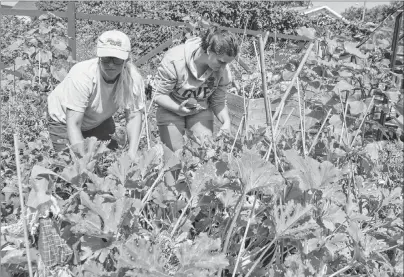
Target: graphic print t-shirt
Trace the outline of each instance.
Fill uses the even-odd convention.
[[[228,66],[224,67],[218,71],[212,71],[209,67],[198,79],[196,66],[194,60],[194,55],[200,47],[201,42],[201,38],[194,38],[186,41],[186,43],[175,47],[167,51],[157,71],[155,82],[155,96],[156,100],[160,95],[170,95],[171,98],[178,103],[191,98],[196,99],[199,104],[206,108],[210,107],[216,114],[226,106],[226,93],[227,87],[231,82],[231,74]]]

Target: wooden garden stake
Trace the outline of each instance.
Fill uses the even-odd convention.
[[[18,141],[17,134],[14,134],[14,138],[15,156],[17,171],[18,183],[20,200],[21,210],[21,216],[24,232],[24,238],[25,242],[27,259],[28,263],[29,277],[33,277],[33,273],[32,269],[30,251],[28,235],[27,224],[27,214],[26,209],[24,204],[23,189],[22,191],[21,173],[19,156]]]
[[[41,52],[40,49],[38,54],[39,56],[39,61],[38,76],[38,84],[41,84]]]
[[[244,89],[244,85],[242,86],[243,98],[243,104],[244,110],[243,117],[244,115],[244,120],[245,132],[243,137],[242,135],[242,142],[245,136],[246,137],[248,134],[247,117],[247,111],[246,98],[246,94]]]
[[[256,45],[254,40],[253,42],[254,50],[257,61],[258,72],[259,71],[261,71],[260,60],[258,56]]]
[[[283,96],[279,105],[277,108],[275,113],[273,117],[275,120],[279,115],[279,119],[277,120],[280,120],[281,114],[282,114],[285,103],[294,84],[308,57],[313,47],[314,43],[313,41],[312,41],[309,46],[294,75],[286,91]]]
[[[303,152],[303,156],[305,159],[306,155],[306,151],[305,136],[305,128],[304,123],[305,121],[304,106],[305,99],[301,99],[300,86],[299,82],[299,78],[297,76],[296,83],[298,93],[299,103],[299,111],[300,115],[301,131],[302,140]],[[303,110],[303,115],[302,112],[302,108]],[[302,102],[304,103],[301,103]]]
[[[148,125],[148,115],[146,107],[144,110],[145,118],[144,123],[145,121],[145,128],[147,143],[148,150],[150,150],[151,146],[150,145],[149,130]]]
[[[236,133],[234,141],[230,150],[228,158],[229,158],[229,160],[231,159],[233,150],[235,146],[238,136],[238,135],[241,131],[241,128],[243,124],[243,121],[245,121],[245,114],[244,114],[241,119],[239,126]]]
[[[259,48],[260,54],[261,74],[262,78],[262,87],[264,98],[264,102],[266,114],[266,118],[267,126],[269,125],[271,129],[271,136],[272,142],[274,146],[273,151],[274,153],[275,163],[276,167],[278,165],[276,149],[275,138],[272,113],[271,106],[269,102],[269,98],[267,94],[267,88],[266,73],[264,55],[264,47],[263,40],[261,35],[258,35]]]

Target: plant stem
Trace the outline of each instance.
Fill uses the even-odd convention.
[[[373,103],[375,96],[376,95],[374,95],[371,100],[368,107],[367,108],[362,120],[358,129],[352,141],[350,146],[352,147],[360,131],[370,109]]]
[[[224,244],[222,252],[226,255],[227,251],[231,235],[232,235],[232,232],[236,224],[237,219],[240,213],[245,200],[246,190],[244,190],[239,200],[240,200],[237,207],[236,208],[235,214],[233,218],[228,231],[227,232],[226,238]],[[222,272],[222,268],[220,268],[218,272],[217,277],[220,277]]]
[[[271,243],[267,245],[264,249],[262,253],[259,257],[255,262],[248,272],[245,276],[245,277],[249,277],[254,270],[257,265],[258,265],[268,249],[276,242],[277,238],[276,236],[271,242]]]
[[[172,239],[176,231],[179,226],[179,225],[187,210],[191,204],[195,196],[196,195],[192,196],[185,207],[184,207],[180,216],[176,222],[174,226],[170,236],[171,236]]]
[[[31,262],[30,249],[28,236],[27,221],[27,212],[24,203],[24,199],[22,187],[21,176],[21,169],[19,156],[18,141],[17,134],[14,134],[14,138],[15,156],[17,172],[18,181],[19,193],[21,209],[21,216],[24,232],[24,236],[26,252],[28,264],[29,276],[33,277],[33,274]]]
[[[236,277],[235,276],[237,269],[241,256],[244,246],[246,238],[250,225],[252,217],[254,213],[257,196],[255,196],[252,208],[250,212],[250,213],[246,228],[240,247],[235,266],[232,276],[232,277]]]
[[[339,145],[343,144],[342,143],[344,131],[344,128],[346,128],[346,134],[348,134],[348,129],[346,122],[346,116],[348,105],[348,101],[346,101],[345,106],[345,108],[343,102],[341,94],[340,96],[340,91],[338,88],[338,92],[341,104],[343,111],[343,125],[341,131],[340,139],[339,141]]]
[[[326,117],[323,122],[321,127],[316,135],[316,136],[310,148],[309,149],[307,154],[309,155],[311,152],[314,146],[316,145],[318,138],[322,131],[325,125],[325,124],[327,121],[332,109],[329,109],[328,113],[327,113]]]
[[[148,200],[148,199],[152,192],[155,187],[160,179],[161,179],[165,172],[165,170],[161,170],[159,174],[154,182],[147,192],[143,199],[142,200],[142,206],[140,210],[141,211],[142,211],[145,205],[145,204]]]
[[[336,276],[341,273],[342,273],[350,268],[352,265],[349,265],[345,266],[345,267],[330,275],[327,277],[332,277]]]

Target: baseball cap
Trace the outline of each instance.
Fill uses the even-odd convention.
[[[131,46],[129,37],[121,31],[115,30],[110,30],[112,31],[107,31],[101,34],[102,35],[98,38],[97,45],[97,57],[116,57],[125,60],[127,59],[131,50]]]

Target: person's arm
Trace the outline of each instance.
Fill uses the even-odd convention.
[[[75,111],[68,108],[66,111],[66,118],[67,130],[69,141],[72,146],[74,151],[78,152],[80,155],[84,156],[84,147],[83,142],[84,138],[81,131],[81,127],[84,115],[84,113],[82,112]]]
[[[220,122],[222,123],[220,130],[223,131],[230,133],[231,129],[231,123],[227,105],[224,105],[224,106],[221,110],[217,109],[215,114]]]
[[[141,110],[136,111],[132,111],[129,109],[125,109],[126,126],[127,130],[128,137],[129,143],[129,148],[128,152],[130,157],[133,159],[135,158],[139,145],[141,131],[142,129],[143,115]]]
[[[169,52],[162,60],[161,64],[157,67],[157,73],[155,79],[155,85],[154,90],[155,96],[154,100],[156,104],[181,116],[185,116],[193,113],[194,112],[185,107],[187,100],[179,104],[174,101],[170,96],[174,89],[177,82],[177,74],[173,64],[169,61]]]
[[[209,101],[210,108],[211,108],[215,115],[222,124],[220,130],[230,133],[231,123],[229,113],[226,102],[226,98],[227,88],[231,83],[231,78],[230,71],[224,69],[224,73],[220,81],[218,86],[213,94],[210,96]]]
[[[66,122],[69,141],[73,147],[79,154],[84,155],[83,134],[82,136],[81,128],[86,108],[89,104],[89,100],[92,89],[92,75],[86,71],[89,68],[83,67],[83,64],[75,64],[70,71],[68,76],[62,81],[66,84],[64,86],[65,92],[64,90],[65,96],[62,105],[66,107]]]

